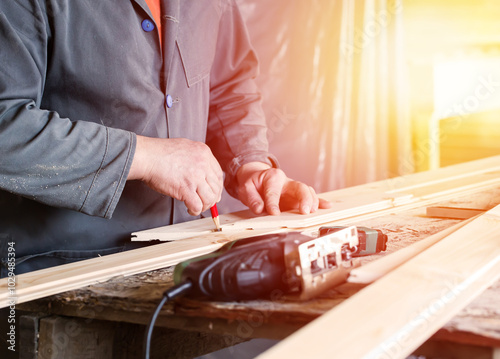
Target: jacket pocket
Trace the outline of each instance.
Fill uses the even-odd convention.
[[[181,60],[187,81],[188,87],[191,87],[205,78],[209,76],[215,55],[218,30],[218,20],[214,17],[210,17],[204,20],[211,23],[202,27],[198,26],[191,27],[192,31],[188,32],[180,31],[176,41]]]

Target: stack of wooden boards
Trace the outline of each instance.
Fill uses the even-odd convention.
[[[290,336],[267,352],[258,357],[262,359],[283,358],[405,358],[485,289],[500,278],[500,206],[497,206],[444,238],[339,305],[319,318]],[[369,264],[363,270],[369,273]],[[373,266],[380,266],[375,260]],[[400,255],[395,251],[394,256]]]
[[[500,263],[499,222],[500,209],[495,208],[448,235],[440,235],[445,238],[395,270],[397,263],[390,268],[391,272],[353,297],[282,342],[263,357],[375,357],[404,357],[442,325],[451,316],[498,277]],[[295,213],[286,213],[279,217],[263,217],[253,218],[246,212],[220,216],[224,232],[212,233],[211,219],[206,219],[134,234],[141,240],[158,239],[173,241],[164,244],[16,276],[15,294],[18,303],[35,299],[103,281],[116,276],[133,274],[173,265],[187,258],[213,251],[228,241],[259,234],[330,224],[340,224],[431,204],[461,195],[500,187],[500,156],[432,171],[327,193],[322,196],[332,201],[335,207],[307,216],[301,216]],[[5,307],[9,302],[7,279],[0,280],[0,306]],[[299,351],[299,346],[307,347],[307,352]]]

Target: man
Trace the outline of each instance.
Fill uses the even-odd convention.
[[[257,62],[237,7],[232,0],[165,0],[147,5],[145,0],[10,0],[0,2],[0,227],[5,242],[15,241],[18,273],[122,250],[133,231],[190,220],[220,201],[224,170],[226,190],[257,213],[279,214],[281,209],[296,208],[305,215],[329,204],[318,199],[312,188],[288,178],[277,167],[277,161],[267,150],[265,121],[260,105],[260,97],[254,84]]]

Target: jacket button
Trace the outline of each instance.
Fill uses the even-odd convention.
[[[173,100],[171,95],[167,94],[166,97],[166,104],[168,108],[171,108],[173,104]]]
[[[154,26],[154,25],[150,20],[146,19],[147,20],[143,20],[141,26],[142,24],[142,29],[147,32],[153,31],[155,27]]]

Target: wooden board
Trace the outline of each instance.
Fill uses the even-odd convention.
[[[302,215],[297,212],[290,212],[282,213],[279,217],[273,216],[255,216],[248,210],[219,216],[223,231],[233,234],[246,229],[276,229],[281,228],[300,229],[349,218],[366,214],[380,215],[395,210],[406,210],[454,198],[458,194],[475,193],[485,189],[500,187],[500,156],[489,158],[427,172],[419,173],[321,194],[321,197],[333,202],[332,208],[319,210],[315,213],[307,215]],[[210,218],[203,219],[132,233],[132,241],[146,241],[155,240],[170,241],[211,234],[214,226]]]
[[[486,211],[481,209],[467,208],[463,208],[440,206],[433,206],[431,207],[427,207],[426,211],[426,215],[430,217],[441,218],[464,219],[468,219],[485,212]]]
[[[373,284],[367,287],[258,357],[262,359],[283,358],[404,358],[440,328],[460,310],[496,280],[500,275],[500,205],[461,228]]]
[[[261,234],[330,223],[341,218],[351,220],[377,216],[397,210],[402,210],[444,198],[453,198],[458,193],[475,192],[487,188],[500,186],[500,156],[442,169],[354,187],[328,193],[323,196],[338,205],[334,209],[321,211],[313,215],[303,216],[296,213],[284,213],[280,216],[266,216],[255,218],[245,212],[220,216],[224,231],[220,233],[211,232],[213,225],[210,218],[168,227],[174,232],[191,238],[179,241],[126,252],[20,275],[16,277],[16,302],[20,303],[107,280],[118,275],[129,275],[174,265],[183,260],[214,251],[228,241]],[[0,279],[0,307],[6,307],[11,300],[9,296],[7,279]],[[418,197],[406,192],[411,189]],[[207,229],[207,221],[210,225]]]
[[[470,218],[469,220],[463,221],[455,225],[404,248],[383,257],[377,260],[352,270],[348,279],[349,283],[369,284],[374,282],[417,255],[448,236],[472,221]]]
[[[17,304],[104,281],[116,276],[126,276],[174,265],[185,259],[208,253],[217,249],[227,242],[237,239],[227,234],[218,233],[208,238],[196,238],[156,245],[101,257],[58,266],[23,274],[16,276],[15,294],[11,295],[8,289],[7,278],[0,280],[0,308],[8,306],[14,297]],[[246,236],[255,235],[254,231],[248,234],[242,233],[237,237],[242,239]]]
[[[174,314],[173,305],[166,305],[157,322],[158,326],[223,334],[236,333],[247,338],[264,338],[283,339],[361,290],[365,285],[352,284],[348,283],[329,291],[317,299],[302,303],[279,300],[271,301],[219,302],[196,301],[185,298],[176,301]],[[23,310],[69,316],[125,322],[146,324],[165,290],[172,286],[172,267],[125,277],[116,277],[107,281],[45,298],[21,304],[16,308]],[[496,281],[496,287],[492,286],[454,317],[453,326],[448,323],[439,332],[439,340],[500,347],[500,312],[497,299],[500,295],[500,281]],[[391,253],[400,251],[413,243],[419,242],[459,222],[458,220],[427,218],[425,214],[425,207],[414,210],[393,214],[351,224],[363,225],[380,229],[389,236],[388,249],[387,253],[363,258],[363,266],[382,259]],[[500,204],[500,190],[486,191],[474,197],[474,202],[470,203],[471,197],[465,197],[462,204],[460,198],[455,199],[453,205],[459,205],[482,208],[483,202]],[[463,331],[458,334],[455,328]]]

